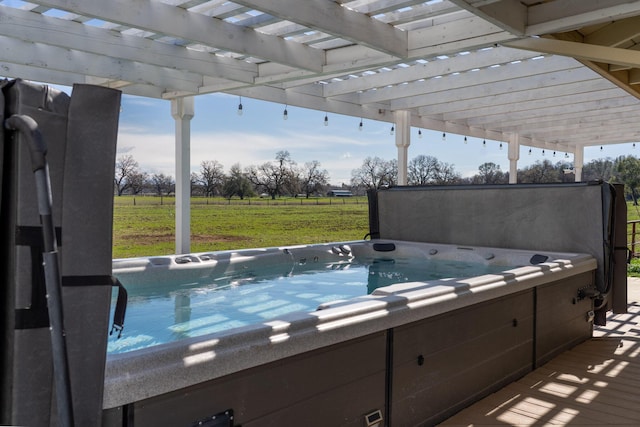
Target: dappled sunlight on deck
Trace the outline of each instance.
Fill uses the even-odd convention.
[[[458,413],[439,425],[444,426],[485,426],[489,425],[512,426],[557,425],[637,425],[640,418],[640,331],[640,280],[630,279],[628,314],[609,315],[606,326],[595,328],[593,338],[563,353],[524,377]]]

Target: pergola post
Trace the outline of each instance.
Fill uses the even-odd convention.
[[[171,112],[175,122],[175,140],[176,174],[175,199],[175,250],[176,254],[185,254],[190,252],[190,140],[190,121],[194,115],[194,97],[184,97],[171,100]]]
[[[394,111],[395,129],[395,141],[398,151],[398,185],[407,185],[408,153],[408,148],[410,144],[410,111],[405,110]]]
[[[508,146],[508,158],[510,163],[509,174],[509,184],[517,184],[517,163],[519,159],[520,145],[519,138],[519,134],[511,134],[509,139]]]
[[[574,164],[575,182],[581,181],[582,170],[584,163],[584,147],[580,146],[576,146],[574,153]]]

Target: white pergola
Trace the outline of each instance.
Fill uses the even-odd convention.
[[[576,180],[580,180],[585,146],[640,142],[640,0],[235,0],[57,0],[28,2],[0,0],[0,75],[57,84],[91,83],[116,88],[130,94],[170,100],[176,125],[176,253],[189,252],[189,123],[194,114],[194,95],[221,92],[283,104],[393,123],[396,131],[400,185],[406,183],[407,154],[411,127],[461,134],[507,143],[511,181],[515,182],[520,145],[573,154]]]

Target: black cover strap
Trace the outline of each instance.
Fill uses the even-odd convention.
[[[44,250],[44,245],[42,231],[42,227],[38,226],[18,226],[15,230],[15,242],[16,246],[26,246],[30,247],[31,269],[31,301],[29,307],[15,309],[14,329],[33,329],[49,327],[49,319],[46,296],[46,288],[44,274],[42,254]],[[58,226],[56,229],[57,241],[61,242],[61,230]]]
[[[119,280],[115,277],[111,276],[112,286],[118,287],[118,292],[116,305],[114,315],[113,324],[110,333],[111,336],[116,330],[118,333],[117,339],[121,337],[123,328],[124,328],[124,323],[127,305],[128,295],[126,290]]]

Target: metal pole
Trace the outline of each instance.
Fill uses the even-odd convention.
[[[70,381],[68,359],[63,317],[63,308],[61,286],[55,229],[52,216],[52,197],[49,170],[46,158],[46,146],[38,129],[38,125],[31,117],[24,115],[14,115],[5,121],[5,128],[20,131],[25,137],[29,147],[32,167],[35,177],[39,213],[42,225],[43,241],[43,263],[52,348],[53,370],[58,416],[61,426],[70,427],[74,426],[71,388]]]

